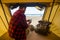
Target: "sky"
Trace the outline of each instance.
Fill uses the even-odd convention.
[[[25,13],[25,15],[30,16],[34,15],[37,16],[41,16],[45,13],[44,12],[45,9],[41,11],[34,7],[27,7]],[[12,16],[13,15],[15,11],[16,11],[20,8],[18,7],[12,10],[10,8],[11,11]]]

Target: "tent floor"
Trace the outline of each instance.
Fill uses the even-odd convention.
[[[31,32],[27,35],[27,40],[60,40],[60,38],[56,36],[56,35],[52,33],[47,36],[37,35],[39,34],[35,33],[35,31]],[[13,39],[8,36],[8,33],[6,33],[0,37],[0,40],[15,40]]]

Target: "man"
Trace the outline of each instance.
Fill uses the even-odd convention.
[[[8,29],[9,33],[9,36],[15,39],[16,40],[26,40],[26,30],[28,26],[26,20],[26,16],[24,14],[26,8],[23,4],[22,6],[20,6],[19,10],[16,11],[12,17],[9,24],[9,31]]]

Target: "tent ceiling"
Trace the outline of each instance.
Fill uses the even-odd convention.
[[[48,6],[51,6],[51,2],[52,4],[53,0],[2,0],[2,3],[41,3]],[[60,0],[55,0],[55,2],[58,2],[56,3],[60,2]]]
[[[3,3],[19,3],[17,2],[22,3],[26,3],[35,2],[33,3],[38,2],[52,2],[54,0],[2,0]]]

